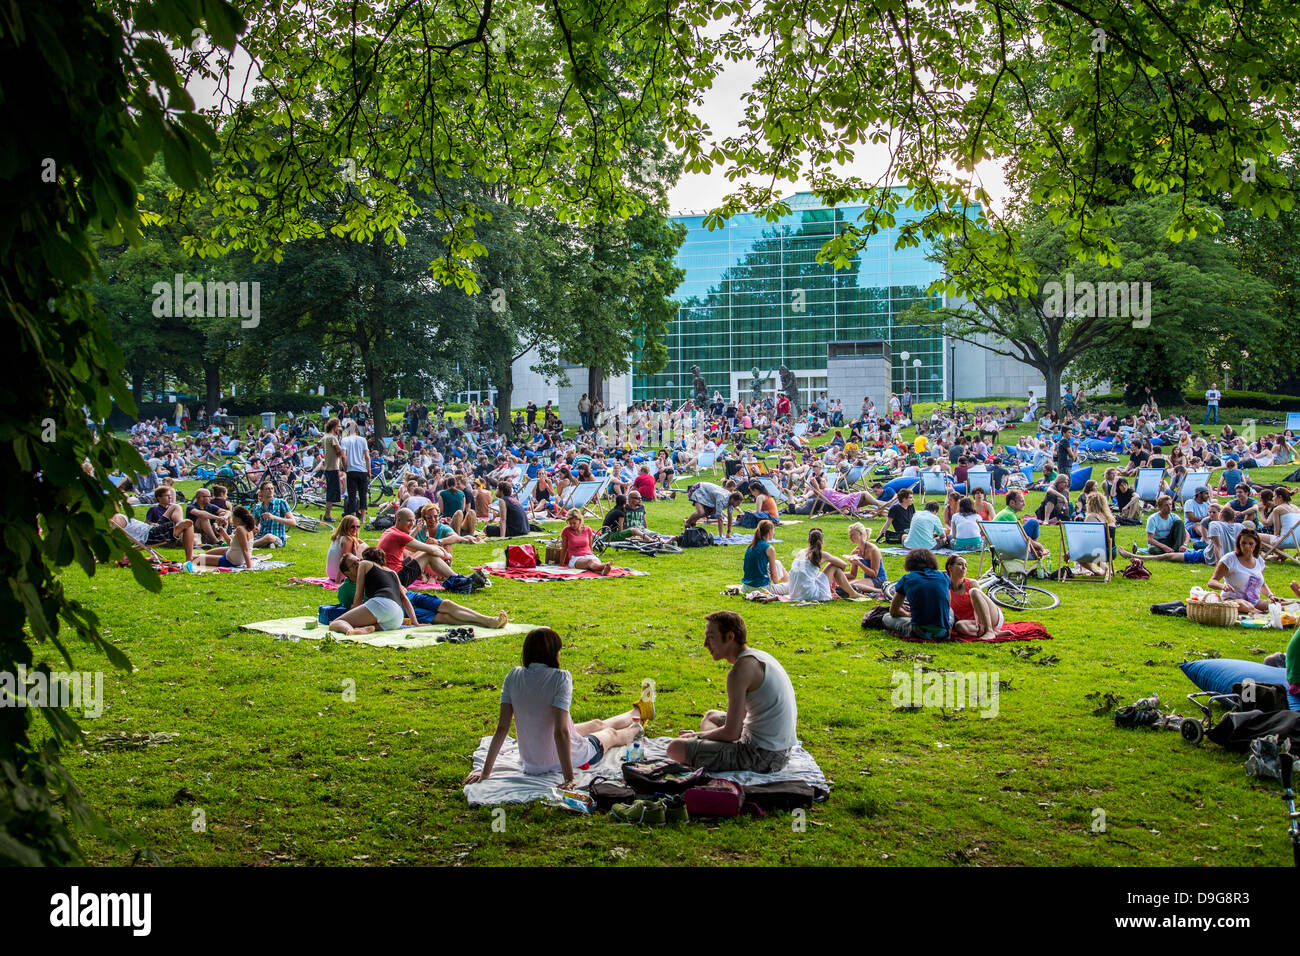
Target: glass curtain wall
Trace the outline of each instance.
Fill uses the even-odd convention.
[[[938,306],[938,296],[926,296],[924,290],[939,274],[939,265],[926,259],[927,247],[895,250],[896,226],[873,237],[847,268],[836,270],[831,263],[817,264],[816,256],[824,242],[859,220],[863,207],[828,208],[803,192],[791,198],[792,213],[774,224],[753,215],[735,215],[723,228],[708,232],[700,215],[675,217],[690,230],[675,260],[687,275],[675,295],[679,314],[668,330],[669,362],[661,374],[634,377],[633,399],[672,399],[676,404],[692,397],[692,365],[698,365],[710,392],[731,397],[734,381],[740,397],[747,398],[753,367],[765,378],[783,363],[795,373],[804,402],[824,389],[829,341],[882,339],[890,344],[894,367],[893,390],[900,394],[907,385],[919,401],[942,399],[944,359],[939,332],[901,322],[901,316],[917,302]],[[909,352],[905,370],[900,352]]]

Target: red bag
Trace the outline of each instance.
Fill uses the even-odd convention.
[[[506,567],[511,568],[533,568],[538,565],[538,561],[535,546],[531,545],[511,545],[506,548]]]
[[[732,781],[724,779],[711,779],[705,783],[685,791],[684,797],[688,813],[692,816],[735,817],[740,815],[744,802],[744,792],[740,785]]]
[[[1121,570],[1121,574],[1126,578],[1132,580],[1145,580],[1150,579],[1151,575],[1149,571],[1141,560],[1137,558],[1133,558],[1128,566]]]

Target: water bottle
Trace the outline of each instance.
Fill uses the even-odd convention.
[[[642,745],[639,739],[628,746],[626,751],[625,762],[630,763],[640,762],[644,756]]]

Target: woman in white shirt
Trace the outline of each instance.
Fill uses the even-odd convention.
[[[551,628],[537,628],[529,632],[523,641],[522,665],[511,670],[502,685],[498,723],[482,768],[471,772],[465,779],[466,785],[489,779],[514,719],[519,755],[526,775],[561,774],[561,789],[575,786],[575,770],[596,765],[609,750],[628,745],[641,734],[643,725],[654,717],[653,703],[640,699],[631,710],[605,720],[598,719],[575,724],[570,715],[573,690],[572,676],[569,671],[559,669],[558,657],[563,645],[560,636]]]
[[[829,602],[836,594],[832,587],[832,582],[844,597],[856,596],[856,592],[846,573],[848,565],[842,558],[823,552],[824,539],[822,530],[814,528],[808,533],[808,548],[798,553],[793,562],[789,574],[790,587],[789,596],[792,602]]]
[[[1207,587],[1223,592],[1223,603],[1235,603],[1243,613],[1267,610],[1271,601],[1278,600],[1269,589],[1263,575],[1264,561],[1260,555],[1261,541],[1256,531],[1244,527],[1237,535],[1233,553],[1227,554],[1221,559]]]

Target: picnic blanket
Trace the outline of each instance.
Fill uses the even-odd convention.
[[[956,550],[948,548],[940,548],[938,549],[931,549],[931,553],[937,556],[944,556],[956,554],[977,554],[986,549],[978,549]],[[880,549],[883,555],[897,556],[904,557],[909,553],[909,549],[902,547],[889,547]]]
[[[621,578],[632,576],[645,576],[648,572],[622,567],[613,567],[607,576],[592,571],[573,569],[558,565],[542,564],[532,568],[507,568],[503,559],[482,565],[481,569],[488,574],[528,582],[551,581],[563,581],[581,579]]]
[[[726,536],[713,535],[714,545],[747,545],[752,541],[753,533],[746,533],[734,532],[730,535]],[[773,538],[771,543],[783,543],[781,539]]]
[[[357,635],[346,635],[329,631],[328,626],[317,624],[313,629],[307,626],[309,621],[316,622],[305,615],[295,617],[263,621],[242,625],[242,629],[270,634],[277,638],[291,641],[323,639],[327,634],[335,640],[352,642],[378,647],[423,647],[443,643],[442,638],[452,627],[465,627],[471,625],[423,625]],[[537,625],[511,622],[501,629],[473,626],[475,640],[507,634],[525,634]]]
[[[997,636],[989,640],[985,640],[972,636],[954,636],[947,642],[939,642],[929,641],[913,638],[902,638],[903,640],[921,643],[951,643],[955,642],[972,643],[994,643],[1042,639],[1042,640],[1053,639],[1041,623],[1029,621],[1005,622],[1002,629],[1012,633]]]
[[[337,591],[339,587],[339,582],[331,582],[327,577],[291,577],[288,582],[298,584],[318,585],[330,591]],[[443,583],[439,581],[428,581],[421,579],[412,583],[408,589],[417,591],[428,590],[443,590]]]
[[[508,803],[528,803],[547,799],[562,780],[561,773],[532,776],[524,774],[514,738],[507,738],[497,759],[492,774],[487,781],[464,786],[464,792],[469,806],[497,805]],[[797,742],[784,769],[769,774],[735,771],[710,773],[712,777],[731,780],[743,786],[784,781],[802,781],[821,792],[828,792],[830,786],[823,772],[812,756]],[[587,770],[575,770],[575,782],[579,788],[587,788],[598,776],[622,781],[623,747],[604,754],[600,762]],[[667,746],[672,737],[642,738],[643,753],[647,759],[666,757]],[[482,768],[492,737],[484,736],[471,759],[474,769]]]

